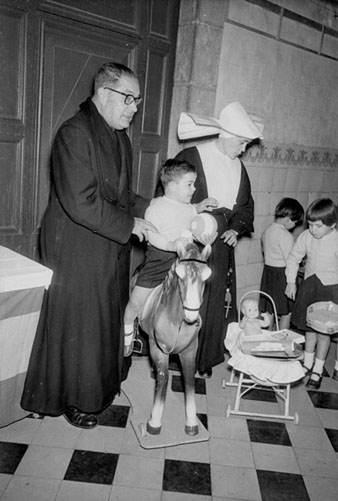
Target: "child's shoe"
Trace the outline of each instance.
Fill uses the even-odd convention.
[[[311,372],[311,375],[315,375],[319,377],[319,379],[314,379],[310,377],[306,384],[307,387],[310,387],[315,389],[319,389],[321,385],[322,379],[322,374],[320,374],[316,372]]]
[[[312,368],[309,368],[305,365],[303,359],[301,362],[300,360],[301,365],[302,365],[305,372],[304,375],[304,377],[310,375],[312,371]]]
[[[333,379],[338,381],[338,370],[334,369],[334,371],[332,377]]]

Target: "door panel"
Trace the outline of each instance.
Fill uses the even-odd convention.
[[[54,0],[41,0],[41,9],[48,12],[72,19],[79,20],[91,26],[100,26],[107,27],[116,31],[121,31],[125,33],[140,34],[142,23],[142,11],[148,10],[149,0]],[[161,2],[166,1],[168,0],[161,0]],[[160,15],[164,15],[163,11]]]
[[[161,152],[163,137],[165,135],[166,123],[165,103],[166,95],[166,80],[168,61],[168,54],[157,49],[150,49],[147,53],[146,78],[145,109],[141,126],[140,147],[140,153],[138,157],[137,179],[136,190],[145,197],[152,197],[155,191],[157,180],[157,176],[160,163],[164,160],[164,156]]]
[[[29,159],[29,133],[27,129],[27,121],[25,121],[24,108],[26,90],[29,85],[29,80],[25,78],[25,53],[29,53],[29,48],[27,42],[27,16],[25,12],[15,8],[0,5],[0,57],[1,62],[0,83],[1,88],[0,99],[0,216],[0,227],[1,245],[5,245],[23,252],[27,249],[26,216],[29,211],[28,197],[32,195],[28,188],[25,192],[25,159]]]
[[[135,44],[126,43],[120,38],[105,40],[105,36],[101,32],[88,34],[82,27],[72,25],[71,33],[64,25],[60,26],[47,22],[43,26],[44,52],[42,74],[41,131],[39,191],[37,213],[37,225],[39,224],[47,205],[49,193],[49,171],[51,146],[55,135],[60,125],[78,111],[80,103],[92,94],[93,78],[98,67],[109,59],[131,66]]]

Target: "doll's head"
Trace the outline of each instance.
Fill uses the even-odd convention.
[[[259,316],[259,312],[258,301],[255,299],[249,298],[243,300],[241,308],[242,313],[248,318],[249,318],[253,319],[258,317]]]

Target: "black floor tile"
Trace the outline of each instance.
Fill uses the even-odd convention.
[[[19,464],[27,449],[28,445],[24,444],[7,442],[0,442],[0,473],[7,474],[14,474]]]
[[[338,430],[336,429],[325,429],[327,435],[336,453],[337,451],[338,453]]]
[[[112,484],[114,477],[119,455],[111,453],[104,453],[89,451],[75,450],[64,477],[64,480],[103,484]]]
[[[195,390],[196,394],[205,395],[206,395],[206,380],[202,378],[195,378]]]
[[[169,356],[169,370],[177,371],[180,372],[182,371],[181,364],[179,357],[177,354],[173,354]]]
[[[125,428],[127,424],[128,420],[129,413],[130,407],[121,405],[111,405],[103,412],[98,416],[98,424],[104,426],[109,426],[114,427]]]
[[[310,498],[306,489],[302,475],[277,472],[271,471],[257,470],[257,475],[261,493],[262,501],[310,501]]]
[[[326,368],[324,366],[323,371],[323,377],[330,377],[330,376]]]
[[[268,402],[277,402],[277,398],[275,392],[271,389],[264,390],[255,388],[249,391],[244,395],[241,397],[244,399],[259,401]]]
[[[316,408],[321,408],[333,410],[338,410],[338,393],[334,393],[308,390],[308,393],[313,404]]]
[[[163,490],[168,491],[193,494],[200,495],[211,496],[211,481],[210,464],[194,462],[171,460],[165,460],[163,480]]]
[[[263,443],[286,446],[290,446],[292,445],[288,434],[286,426],[284,423],[256,420],[247,419],[247,423],[250,439],[253,442]]]
[[[184,392],[184,389],[183,380],[182,376],[177,375],[173,375],[172,378],[172,391],[180,392]],[[195,378],[195,393],[205,395],[206,393],[206,384],[205,379],[201,378]]]
[[[200,420],[206,429],[208,430],[208,418],[207,414],[197,413],[197,416]]]

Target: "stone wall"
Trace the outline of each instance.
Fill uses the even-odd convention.
[[[251,147],[243,158],[251,180],[255,206],[255,231],[251,238],[242,239],[236,249],[239,298],[245,291],[259,288],[263,263],[260,242],[261,231],[273,220],[274,207],[283,196],[296,197],[305,208],[316,198],[328,196],[338,202],[338,37],[337,4],[329,0],[309,0],[305,2],[294,0],[267,1],[259,0],[182,0],[177,50],[175,80],[168,157],[194,142],[179,142],[176,133],[178,117],[182,110],[216,117],[227,103],[237,100],[249,111],[265,117],[264,139],[260,145]]]

